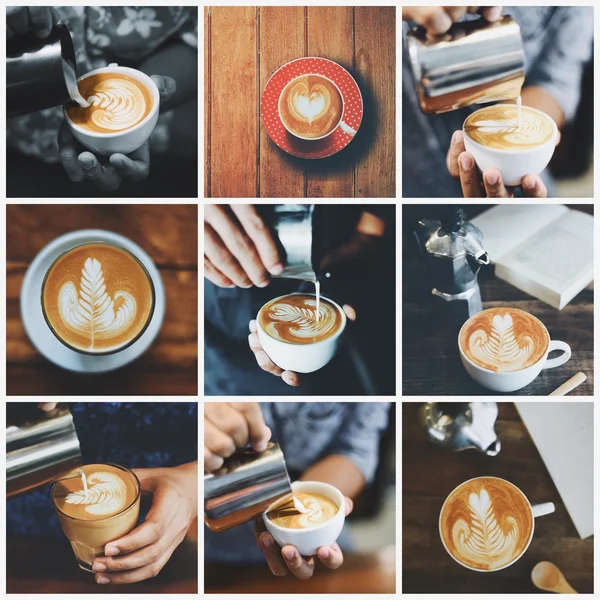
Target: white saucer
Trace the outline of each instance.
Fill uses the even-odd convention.
[[[147,350],[158,334],[163,323],[166,303],[163,283],[158,270],[149,255],[136,244],[128,239],[116,233],[98,229],[77,230],[59,237],[49,244],[37,255],[25,274],[20,294],[21,315],[25,330],[29,338],[38,351],[51,362],[67,370],[86,373],[101,373],[119,368],[136,359]],[[49,328],[43,316],[41,300],[43,280],[48,269],[57,257],[74,246],[93,241],[112,243],[128,250],[134,254],[144,266],[152,279],[155,291],[155,306],[153,315],[147,329],[135,343],[116,354],[91,356],[79,353],[72,350],[59,341]]]

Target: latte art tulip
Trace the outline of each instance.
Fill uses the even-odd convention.
[[[90,107],[71,106],[67,112],[72,121],[85,129],[99,133],[113,133],[123,131],[133,127],[142,121],[149,114],[152,107],[152,97],[149,90],[137,80],[122,74],[100,73],[81,80],[78,84],[81,95],[90,102]]]
[[[86,513],[99,516],[113,514],[123,509],[126,503],[126,495],[127,489],[125,483],[121,477],[113,473],[101,472],[91,474],[87,478],[87,483],[88,487],[87,491],[82,490],[68,494],[65,499],[65,503],[75,505],[82,505]]]

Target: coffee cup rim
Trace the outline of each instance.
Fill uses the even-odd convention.
[[[276,500],[268,506],[263,513],[263,518],[267,520],[272,527],[279,531],[285,532],[294,531],[294,535],[306,535],[324,528],[328,526],[343,510],[345,513],[345,501],[344,496],[341,491],[334,486],[325,482],[313,481],[296,481],[291,483],[292,492],[296,491],[295,487],[302,487],[308,484],[316,484],[320,489],[324,488],[328,490],[337,497],[338,510],[330,520],[315,527],[304,529],[292,529],[280,526],[275,523],[268,517],[268,513],[274,505],[282,501],[282,497]],[[298,489],[297,491],[303,491],[302,489]]]
[[[535,530],[535,519],[531,503],[526,495],[517,485],[512,482],[500,477],[489,475],[476,476],[464,481],[456,486],[448,493],[440,510],[438,521],[438,532],[444,548],[452,559],[464,568],[479,572],[490,573],[500,571],[511,566],[523,556],[529,547],[533,538]],[[496,569],[488,570],[469,566],[458,560],[450,551],[447,546],[442,533],[441,522],[443,511],[447,501],[454,492],[462,486],[472,481],[483,478],[500,480],[512,486],[523,496],[529,508],[532,520],[532,525],[529,539],[522,552],[510,562]]]
[[[69,116],[65,106],[63,109],[64,116],[70,127],[83,134],[97,138],[108,139],[121,137],[125,134],[138,130],[148,122],[158,111],[160,103],[160,94],[158,88],[152,78],[137,69],[113,64],[87,72],[76,80],[79,82],[93,75],[100,73],[120,73],[130,76],[144,84],[150,89],[153,97],[153,105],[147,116],[132,127],[116,132],[96,132],[85,129],[73,122]]]
[[[480,148],[492,153],[509,154],[525,154],[535,152],[549,145],[555,146],[558,133],[558,128],[553,118],[545,112],[533,107],[527,105],[526,109],[536,112],[547,118],[551,122],[554,132],[550,139],[536,147],[524,149],[507,149],[493,148],[484,145],[476,141],[466,133],[465,128],[466,121],[470,118],[471,115],[479,111],[492,106],[517,106],[514,104],[502,103],[498,103],[482,107],[469,114],[465,119],[462,126],[463,135],[467,137],[469,142]]]
[[[539,365],[539,363],[546,360],[551,341],[552,341],[548,330],[543,322],[534,315],[524,310],[512,307],[504,307],[507,308],[524,313],[538,321],[546,333],[547,344],[545,351],[538,361],[524,368],[513,371],[494,371],[485,367],[480,366],[469,358],[462,347],[460,341],[462,331],[469,321],[484,312],[495,310],[503,307],[490,307],[476,313],[467,319],[460,328],[457,339],[459,351],[462,358],[467,361],[470,365],[477,369],[495,376],[508,376],[519,373],[522,373]]]
[[[286,297],[298,295],[303,296],[312,296],[316,298],[316,294],[301,292],[294,292],[289,294],[285,294],[274,298],[265,303],[259,310],[256,317],[257,327],[266,335],[271,339],[279,343],[285,344],[292,347],[305,346],[313,347],[327,343],[330,343],[340,337],[347,325],[347,317],[342,307],[336,302],[327,297],[320,295],[320,300],[325,300],[335,306],[342,316],[342,323],[338,332],[331,336],[320,341],[307,344],[299,344],[282,340],[275,338],[266,332],[260,323],[260,316],[265,306],[275,301]]]
[[[74,352],[90,356],[105,356],[115,354],[128,348],[138,341],[148,328],[153,318],[156,304],[156,293],[154,283],[148,270],[139,258],[130,250],[116,243],[96,240],[91,240],[81,243],[75,244],[59,254],[52,262],[46,271],[42,282],[41,289],[40,299],[43,317],[50,330],[59,342]],[[151,290],[151,305],[149,314],[146,322],[138,334],[131,340],[125,344],[115,349],[99,352],[91,352],[80,349],[68,343],[59,336],[52,325],[47,315],[46,308],[44,304],[44,292],[48,277],[52,269],[58,261],[71,251],[82,246],[95,244],[111,246],[120,250],[128,254],[135,260],[145,273],[149,282]]]
[[[319,73],[305,73],[298,75],[286,83],[279,94],[278,103],[278,116],[285,129],[293,136],[304,141],[318,141],[328,137],[333,134],[340,125],[342,123],[345,111],[345,103],[343,95],[338,85],[328,77]],[[288,86],[298,78],[311,75],[317,76],[325,79],[331,83],[337,90],[340,96],[342,103],[342,109],[339,120],[333,128],[325,135],[318,137],[305,137],[291,131],[287,126],[284,120],[281,116],[281,110],[280,105],[283,93]]]
[[[113,463],[89,463],[80,466],[82,467],[99,465],[97,466],[109,466],[129,473],[134,479],[137,485],[137,494],[130,504],[117,513],[100,519],[88,520],[78,518],[67,514],[58,507],[54,500],[54,490],[56,486],[64,477],[58,479],[52,484],[51,493],[52,503],[54,508],[61,513],[61,515],[68,519],[79,522],[86,522],[90,521],[95,522],[100,522],[118,517],[124,514],[133,507],[141,496],[141,484],[136,474],[131,470],[124,466]],[[79,468],[75,467],[70,472],[76,471]]]

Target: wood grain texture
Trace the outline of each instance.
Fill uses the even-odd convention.
[[[9,204],[7,208],[7,252],[6,303],[7,395],[139,395],[143,394],[197,395],[197,350],[198,346],[197,311],[197,205],[19,205]],[[25,333],[20,315],[19,298],[23,278],[31,261],[47,243],[62,234],[83,228],[101,228],[119,233],[138,243],[152,258],[160,272],[166,290],[166,313],[162,329],[153,344],[138,360],[123,368],[102,377],[70,373],[46,361],[32,345]]]
[[[395,197],[395,7],[270,7],[257,8],[211,7],[206,14],[205,59],[205,111],[207,115],[205,125],[205,197]],[[285,63],[304,56],[321,56],[336,61],[353,74],[361,89],[365,103],[365,117],[356,139],[340,153],[329,158],[316,161],[298,159],[280,150],[269,138],[260,120],[260,97],[270,76]]]
[[[439,207],[433,205],[417,207],[405,205],[403,209],[404,228],[403,235],[403,350],[402,395],[496,395],[472,380],[461,364],[456,338],[462,322],[450,323],[442,317],[443,311],[433,305],[431,295],[431,284],[427,278],[427,266],[422,262],[412,235],[413,222],[419,218],[440,218]],[[565,365],[543,371],[533,383],[509,395],[548,395],[578,372],[583,371],[588,379],[568,395],[573,396],[589,396],[594,394],[594,292],[590,289],[583,290],[564,308],[560,311],[495,277],[491,266],[480,271],[479,278],[483,307],[508,306],[522,309],[535,315],[546,325],[552,339],[565,341],[572,348],[572,357]],[[466,209],[469,219],[488,207],[471,205]],[[591,212],[593,205],[576,207]]]
[[[402,437],[403,442],[402,501],[403,506],[402,547],[403,558],[402,593],[467,594],[535,593],[539,591],[532,584],[530,574],[534,565],[543,560],[549,560],[558,565],[578,593],[593,593],[593,537],[581,540],[533,442],[512,403],[500,402],[496,431],[502,443],[501,453],[492,458],[472,449],[455,453],[429,442],[418,422],[417,412],[421,403],[403,402]],[[460,566],[446,552],[440,540],[438,528],[439,513],[446,496],[461,482],[482,475],[496,476],[509,480],[523,490],[532,503],[553,502],[557,508],[555,513],[536,520],[535,533],[530,547],[520,560],[509,568],[493,573],[477,573]]]
[[[254,7],[211,7],[210,56],[211,74],[210,106],[211,116],[210,169],[211,195],[215,197],[255,197],[257,188],[258,98],[257,22],[259,9]]]
[[[206,47],[204,54],[204,168],[204,195],[208,197],[211,187],[211,169],[210,165],[211,147],[211,62],[211,15],[209,7],[205,7],[204,12],[204,43]]]

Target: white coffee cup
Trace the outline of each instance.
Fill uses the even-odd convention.
[[[284,87],[279,97],[278,104],[278,114],[281,122],[287,131],[295,137],[303,140],[312,141],[320,140],[328,137],[334,133],[338,128],[348,135],[355,136],[357,131],[344,122],[343,119],[345,105],[343,95],[337,84],[330,79],[320,74],[303,74],[289,81]],[[331,131],[324,135],[319,137],[304,137],[289,129],[281,115],[281,98],[282,100],[284,90],[300,77],[306,77],[307,75],[311,75],[325,79],[331,83],[337,90],[340,96],[342,104],[340,119],[335,127]]]
[[[546,331],[549,342],[546,350],[542,357],[535,363],[526,368],[515,371],[503,372],[498,372],[487,369],[478,365],[467,357],[460,343],[462,329],[467,325],[468,321],[461,327],[458,336],[458,344],[461,361],[467,372],[477,383],[491,390],[499,392],[511,392],[523,388],[536,379],[542,370],[557,367],[567,362],[571,356],[571,348],[567,343],[550,339],[550,335],[544,325],[540,322]],[[564,353],[554,358],[548,358],[548,354],[555,350],[562,350]]]
[[[335,542],[341,533],[345,520],[345,500],[343,494],[334,486],[321,482],[298,481],[291,484],[292,490],[298,492],[318,493],[332,500],[338,507],[338,511],[332,519],[316,527],[307,529],[295,529],[285,528],[275,524],[267,516],[268,512],[282,500],[275,501],[263,514],[263,519],[266,529],[273,537],[279,546],[294,545],[302,556],[312,556],[316,554],[319,547],[329,546]]]
[[[504,481],[518,489],[521,493],[526,501],[528,506],[531,511],[532,521],[532,530],[527,544],[519,555],[513,560],[507,564],[495,569],[486,570],[469,566],[458,560],[450,551],[447,547],[443,537],[441,519],[443,513],[445,502],[440,513],[439,523],[438,527],[440,538],[444,547],[448,553],[457,563],[466,568],[474,571],[487,573],[501,570],[510,566],[516,562],[524,555],[532,541],[535,529],[535,519],[555,512],[555,505],[551,502],[532,505],[526,495],[513,483],[502,478],[488,476],[484,476]],[[463,482],[448,494],[447,499],[451,496],[456,489],[474,479],[479,479],[481,476]]]
[[[159,116],[160,94],[155,82],[147,75],[135,69],[119,66],[113,63],[106,67],[93,70],[80,77],[78,81],[99,73],[119,73],[130,77],[140,82],[152,93],[153,105],[148,115],[139,123],[132,127],[122,131],[107,133],[89,131],[74,123],[70,118],[65,109],[64,116],[67,124],[75,138],[84,146],[96,154],[107,156],[116,153],[128,154],[141,147],[151,135],[156,125]]]
[[[529,174],[539,174],[546,168],[555,150],[558,133],[558,129],[553,119],[543,112],[527,106],[527,110],[536,112],[552,123],[554,133],[548,141],[534,148],[520,150],[514,149],[506,150],[488,147],[472,140],[465,131],[463,123],[463,138],[466,151],[472,154],[477,165],[482,172],[491,168],[497,169],[501,174],[504,185],[515,186],[520,185],[523,177]]]
[[[282,369],[302,373],[309,373],[319,370],[330,362],[337,352],[347,321],[346,314],[338,304],[327,298],[320,298],[330,303],[339,311],[342,320],[339,331],[330,337],[315,343],[307,344],[295,344],[275,339],[265,332],[260,324],[260,314],[264,307],[260,310],[256,318],[258,336],[262,347],[273,363]],[[280,297],[282,298],[294,294],[288,294]]]

